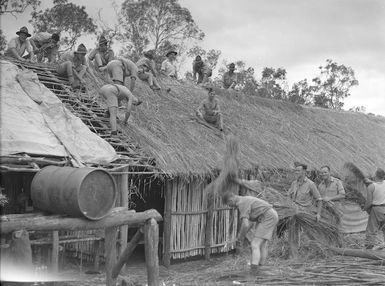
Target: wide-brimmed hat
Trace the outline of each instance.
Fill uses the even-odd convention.
[[[235,64],[234,63],[230,63],[228,66],[228,68],[233,67],[235,68]]]
[[[178,53],[175,51],[170,51],[166,53],[166,57],[167,57],[171,54],[175,54],[175,57]]]
[[[23,26],[24,27],[21,27],[19,31],[15,33],[18,35],[21,33],[23,33],[27,35],[27,37],[31,37],[31,34],[29,34],[27,27]]]
[[[77,49],[78,50],[74,51],[74,53],[79,54],[86,54],[87,52],[87,50],[84,44],[80,44]]]
[[[155,54],[154,50],[149,50],[143,53],[143,55],[147,58],[152,59],[154,58],[154,54]]]
[[[60,38],[59,34],[57,33],[53,33],[51,37],[54,41],[59,42]]]
[[[99,39],[99,45],[107,44],[108,42],[106,38],[102,35],[101,35]]]

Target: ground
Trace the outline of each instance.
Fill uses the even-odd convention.
[[[209,262],[202,259],[198,260],[174,263],[168,269],[160,265],[160,275],[161,285],[171,286],[186,285],[385,285],[385,265],[377,265],[379,261],[350,257],[337,256],[324,248],[309,241],[304,243],[300,250],[300,257],[296,259],[287,259],[288,252],[284,241],[276,239],[271,246],[271,255],[266,265],[259,275],[250,275],[248,261],[249,254],[247,248],[242,255],[226,254],[214,257]],[[119,281],[123,278],[131,285],[146,285],[146,270],[144,260],[136,257],[121,274]],[[91,275],[80,274],[79,268],[76,275],[83,281],[60,283],[64,286],[97,285],[105,285],[105,274]],[[362,238],[353,236],[344,242],[346,247],[362,248]]]

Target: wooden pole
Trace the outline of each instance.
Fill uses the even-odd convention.
[[[114,266],[112,272],[112,276],[113,278],[117,278],[124,264],[127,263],[129,258],[135,249],[142,236],[143,231],[141,227],[140,229],[137,230],[137,231],[124,250],[121,254],[119,258],[117,263]]]
[[[2,221],[0,225],[1,233],[9,233],[16,230],[22,229],[29,230],[42,231],[65,230],[88,230],[104,228],[123,225],[127,225],[131,228],[137,228],[150,218],[153,218],[158,221],[162,220],[161,215],[156,210],[152,209],[137,213],[133,210],[123,210],[120,208],[115,208],[111,214],[100,220],[96,221],[92,221],[85,218],[74,218],[63,215],[41,216],[36,216],[32,215],[31,217],[25,216],[20,217],[11,215],[7,215],[8,221]]]
[[[121,176],[121,206],[126,208],[124,209],[128,209],[128,174],[124,174],[122,175]],[[128,226],[124,225],[120,227],[120,253],[121,255],[126,248],[127,246],[127,240]],[[123,169],[124,173],[128,171],[128,167],[127,167]]]
[[[109,227],[105,229],[105,252],[106,258],[105,262],[106,270],[106,286],[114,286],[116,285],[116,281],[117,280],[112,277],[112,271],[113,267],[116,263],[116,240],[117,228],[118,227],[114,226],[113,227]]]
[[[332,247],[329,246],[329,250],[330,249],[340,255],[345,256],[349,256],[358,257],[376,260],[385,260],[385,254],[380,251],[369,250],[357,249],[340,248]]]
[[[171,254],[170,250],[171,250],[171,211],[172,201],[171,203],[172,197],[172,184],[170,181],[166,181],[165,186],[164,192],[165,200],[165,212],[164,217],[163,250],[164,248],[163,255],[163,263],[165,267],[169,267],[170,266]]]
[[[146,263],[147,269],[147,282],[148,286],[159,286],[159,270],[158,253],[159,233],[157,221],[153,219],[149,219],[146,223],[144,227],[145,252]]]
[[[208,260],[210,259],[211,251],[212,236],[213,224],[213,211],[214,199],[214,195],[210,196],[208,196],[207,207],[208,209],[206,219],[205,238],[205,259]]]
[[[52,234],[52,244],[51,269],[53,273],[57,273],[59,268],[58,266],[59,258],[59,232],[57,231],[53,231]]]

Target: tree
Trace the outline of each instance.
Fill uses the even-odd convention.
[[[96,26],[92,18],[90,18],[85,10],[85,6],[79,6],[72,3],[68,3],[68,0],[54,0],[53,2],[54,6],[51,8],[44,11],[38,11],[34,10],[31,15],[32,17],[31,23],[36,31],[60,32],[62,44],[69,49],[73,48],[78,38],[85,33],[94,33],[96,30]]]
[[[7,43],[4,35],[2,30],[0,28],[0,51],[4,51],[6,49]]]
[[[272,98],[277,99],[286,99],[287,93],[285,89],[286,81],[286,70],[283,68],[279,68],[277,69],[265,67],[262,72],[262,77],[260,82],[260,86],[258,89],[258,95],[262,97]]]
[[[126,0],[122,5],[121,16],[119,20],[123,27],[122,38],[131,42],[133,51],[138,54],[142,54],[145,49],[151,44],[151,47],[160,54],[165,52],[164,49],[170,45],[176,45],[180,47],[185,40],[203,40],[204,34],[195,23],[188,9],[181,7],[177,0]]]
[[[303,80],[293,84],[292,89],[289,91],[287,99],[289,101],[297,104],[301,104],[310,105],[312,102],[312,89],[308,84],[307,79],[303,79]]]
[[[340,65],[328,58],[326,61],[327,62],[326,66],[320,66],[321,74],[320,76],[313,79],[312,82],[314,83],[312,87],[314,94],[314,105],[325,108],[337,109],[341,110],[344,104],[342,100],[350,95],[349,91],[352,86],[358,85],[353,69],[344,65]]]
[[[25,8],[31,7],[35,9],[39,6],[41,2],[38,0],[0,0],[0,15],[7,13],[14,15],[16,13],[22,13],[27,9]]]

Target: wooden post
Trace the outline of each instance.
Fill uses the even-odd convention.
[[[172,201],[171,203],[172,197],[172,183],[169,182],[171,181],[166,181],[165,186],[164,192],[165,202],[165,210],[163,226],[164,226],[163,241],[163,263],[165,267],[169,267],[170,266],[171,254],[170,249],[171,251],[171,211]]]
[[[106,260],[105,258],[106,276],[106,286],[114,286],[116,285],[116,281],[117,280],[112,277],[112,271],[113,267],[116,263],[116,239],[117,227],[113,226],[115,227],[109,227],[105,229],[105,252]]]
[[[214,199],[214,195],[210,196],[208,196],[207,207],[206,225],[205,232],[205,259],[208,260],[210,259],[211,251],[212,234],[213,224],[213,215]]]
[[[53,231],[52,234],[52,244],[51,263],[51,269],[53,273],[57,273],[59,268],[58,266],[59,258],[59,232],[57,231]]]
[[[145,254],[147,270],[147,282],[148,286],[159,286],[159,270],[158,253],[159,233],[157,221],[151,218],[146,223],[144,227],[145,250]]]
[[[100,258],[101,250],[100,252],[101,244],[100,240],[96,240],[94,243],[94,247],[95,251],[94,256],[94,270],[95,272],[99,272],[100,266]]]
[[[118,261],[114,267],[113,266],[112,275],[113,278],[117,278],[123,266],[128,260],[132,253],[135,249],[138,243],[142,236],[143,231],[140,229],[142,228],[138,229],[134,236],[130,241],[127,246],[121,254]]]
[[[124,209],[128,209],[128,174],[125,174],[121,175],[121,182],[120,186],[121,190],[120,189],[121,197],[121,206],[126,208]],[[121,255],[126,248],[127,244],[127,240],[128,226],[124,225],[120,227],[120,253]],[[123,172],[127,172],[128,171],[128,167],[127,167],[122,170]]]

